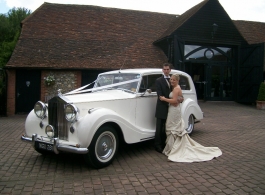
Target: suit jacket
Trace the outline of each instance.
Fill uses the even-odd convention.
[[[158,118],[165,119],[167,118],[168,110],[168,103],[159,99],[159,96],[165,96],[163,97],[169,98],[169,95],[171,91],[171,87],[169,87],[167,82],[163,74],[163,76],[157,79],[156,82],[156,89],[158,98],[157,99],[156,110],[155,117]]]

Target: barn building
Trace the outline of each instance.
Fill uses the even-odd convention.
[[[191,75],[195,84],[198,99],[209,101],[235,101],[245,103],[255,103],[260,83],[264,80],[265,60],[264,53],[265,31],[265,23],[245,21],[232,21],[218,0],[205,0],[180,15],[101,7],[97,6],[44,3],[22,22],[22,30],[19,40],[11,57],[5,69],[8,75],[7,100],[7,115],[29,112],[38,100],[46,101],[57,94],[57,89],[62,89],[62,92],[67,92],[95,80],[98,73],[116,69],[135,68],[161,68],[163,63],[171,62],[175,69],[183,70]],[[56,81],[48,83],[47,79],[53,77]]]

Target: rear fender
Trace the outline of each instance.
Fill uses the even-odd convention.
[[[181,111],[182,117],[185,123],[185,128],[189,127],[188,126],[188,120],[190,115],[193,115],[195,119],[199,120],[203,119],[203,114],[200,108],[197,103],[198,102],[193,102],[195,101],[191,99],[187,99],[182,103],[181,107]]]

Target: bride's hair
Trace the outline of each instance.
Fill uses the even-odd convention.
[[[180,79],[180,78],[179,74],[174,74],[171,76],[174,76],[177,81],[181,80]]]

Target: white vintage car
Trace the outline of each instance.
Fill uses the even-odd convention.
[[[56,153],[65,152],[75,153],[84,155],[86,161],[95,168],[101,168],[109,165],[113,160],[118,149],[120,141],[124,141],[129,144],[149,140],[154,138],[156,121],[155,112],[157,97],[155,84],[155,80],[162,75],[162,69],[128,69],[124,70],[117,70],[99,74],[92,89],[85,89],[87,86],[75,90],[66,94],[58,93],[58,96],[54,97],[46,104],[40,101],[35,104],[34,108],[27,117],[25,124],[25,134],[20,138],[24,141],[31,142],[36,151],[43,154],[50,152]],[[177,73],[180,75],[180,84],[184,97],[184,101],[181,105],[182,115],[184,119],[186,129],[190,134],[194,129],[195,122],[203,119],[203,113],[198,105],[195,88],[192,79],[188,74],[173,69],[170,74]]]

